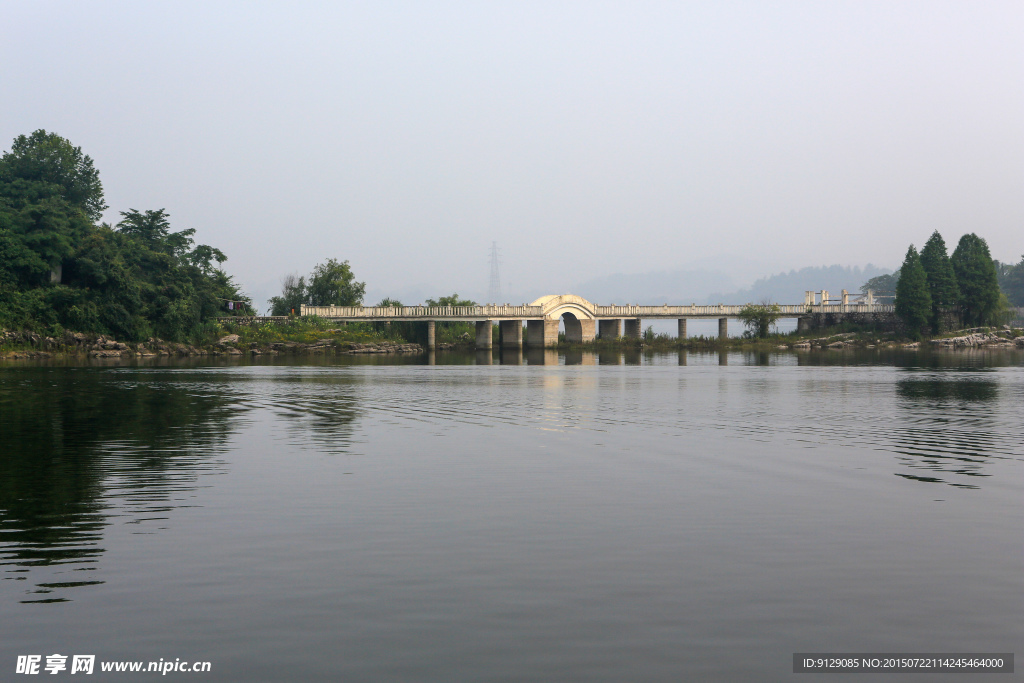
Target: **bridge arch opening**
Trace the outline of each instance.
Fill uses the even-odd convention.
[[[564,327],[566,343],[583,343],[583,331],[582,324],[579,318],[571,312],[567,311],[560,315],[560,323]]]

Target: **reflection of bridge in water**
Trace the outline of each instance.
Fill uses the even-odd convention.
[[[678,334],[680,339],[687,337],[687,319],[719,319],[719,337],[728,336],[728,318],[737,318],[745,305],[692,305],[687,306],[597,305],[578,296],[568,294],[544,296],[528,305],[428,306],[382,307],[301,306],[301,315],[313,315],[339,322],[426,322],[428,331],[428,348],[435,347],[435,326],[437,322],[476,322],[476,347],[492,348],[492,325],[499,324],[501,347],[512,348],[524,346],[523,324],[526,324],[525,346],[535,348],[550,347],[558,342],[559,321],[564,323],[566,342],[590,342],[597,338],[640,338],[643,319],[674,319],[678,321]],[[827,291],[806,293],[804,304],[778,306],[780,318],[796,318],[801,331],[846,320],[857,322],[889,322],[894,316],[894,305],[876,303],[870,292],[863,300],[850,301],[850,295],[844,290],[840,299],[830,299]]]

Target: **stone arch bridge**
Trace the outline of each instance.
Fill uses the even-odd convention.
[[[365,307],[321,306],[301,306],[301,315],[314,315],[338,322],[383,321],[427,322],[428,348],[435,347],[435,322],[462,321],[476,323],[476,344],[478,348],[492,348],[492,325],[498,323],[501,347],[520,347],[524,345],[523,325],[526,325],[525,345],[529,347],[547,347],[557,344],[559,323],[563,321],[567,342],[588,342],[598,338],[640,338],[643,319],[676,319],[680,339],[687,337],[687,319],[719,319],[719,337],[728,336],[728,318],[737,318],[745,305],[672,305],[652,306],[630,305],[597,305],[575,294],[543,296],[530,304],[519,305]],[[798,329],[809,329],[817,324],[832,324],[845,320],[864,322],[890,322],[894,315],[894,305],[877,303],[870,292],[863,300],[850,301],[850,295],[844,290],[840,299],[831,299],[826,291],[806,292],[804,304],[779,305],[780,317],[798,319]]]

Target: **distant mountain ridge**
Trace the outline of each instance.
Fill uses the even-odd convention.
[[[863,267],[836,265],[800,268],[760,278],[747,288],[738,288],[737,278],[724,272],[702,268],[632,274],[614,274],[584,282],[573,288],[572,292],[600,304],[626,304],[635,303],[653,305],[665,303],[676,304],[739,304],[767,299],[780,303],[796,304],[803,302],[805,291],[825,289],[838,296],[842,289],[859,294],[860,286],[870,278],[891,273],[892,270],[869,264]]]
[[[620,305],[638,303],[647,305],[669,303],[679,304],[688,303],[701,303],[714,292],[733,288],[738,284],[734,278],[722,272],[705,269],[682,270],[653,272],[634,274],[612,274],[581,283],[573,288],[571,292],[601,305],[616,304]]]
[[[838,296],[844,288],[853,294],[859,294],[861,285],[871,278],[881,275],[890,274],[892,270],[868,264],[864,267],[832,265],[833,266],[808,267],[765,277],[754,282],[750,287],[726,293],[714,293],[704,303],[737,303],[759,302],[763,299],[785,304],[795,304],[803,302],[805,292],[809,290],[817,291],[828,290],[831,295]]]

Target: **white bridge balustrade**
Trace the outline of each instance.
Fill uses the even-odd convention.
[[[441,307],[416,306],[394,307],[363,307],[315,306],[301,305],[301,315],[313,315],[332,320],[345,321],[464,321],[543,318],[542,308],[538,306],[524,305],[445,306]]]
[[[597,305],[573,294],[545,296],[527,305],[356,307],[302,305],[300,314],[317,316],[336,322],[428,322],[428,347],[434,348],[434,323],[460,321],[477,323],[476,334],[477,345],[482,348],[490,348],[490,326],[500,323],[501,347],[521,347],[524,342],[522,326],[527,323],[525,345],[532,347],[547,347],[557,343],[559,322],[564,324],[567,342],[593,342],[599,330],[602,337],[618,335],[622,328],[626,337],[640,337],[642,319],[675,319],[679,321],[679,336],[685,337],[687,319],[719,319],[719,336],[727,336],[727,319],[737,317],[748,304],[686,305]],[[816,316],[831,316],[833,320],[871,316],[892,317],[895,313],[894,304],[876,304],[871,292],[851,304],[849,293],[844,290],[841,299],[830,299],[828,290],[807,293],[803,304],[777,305],[780,318],[798,318],[798,329],[808,329]]]

